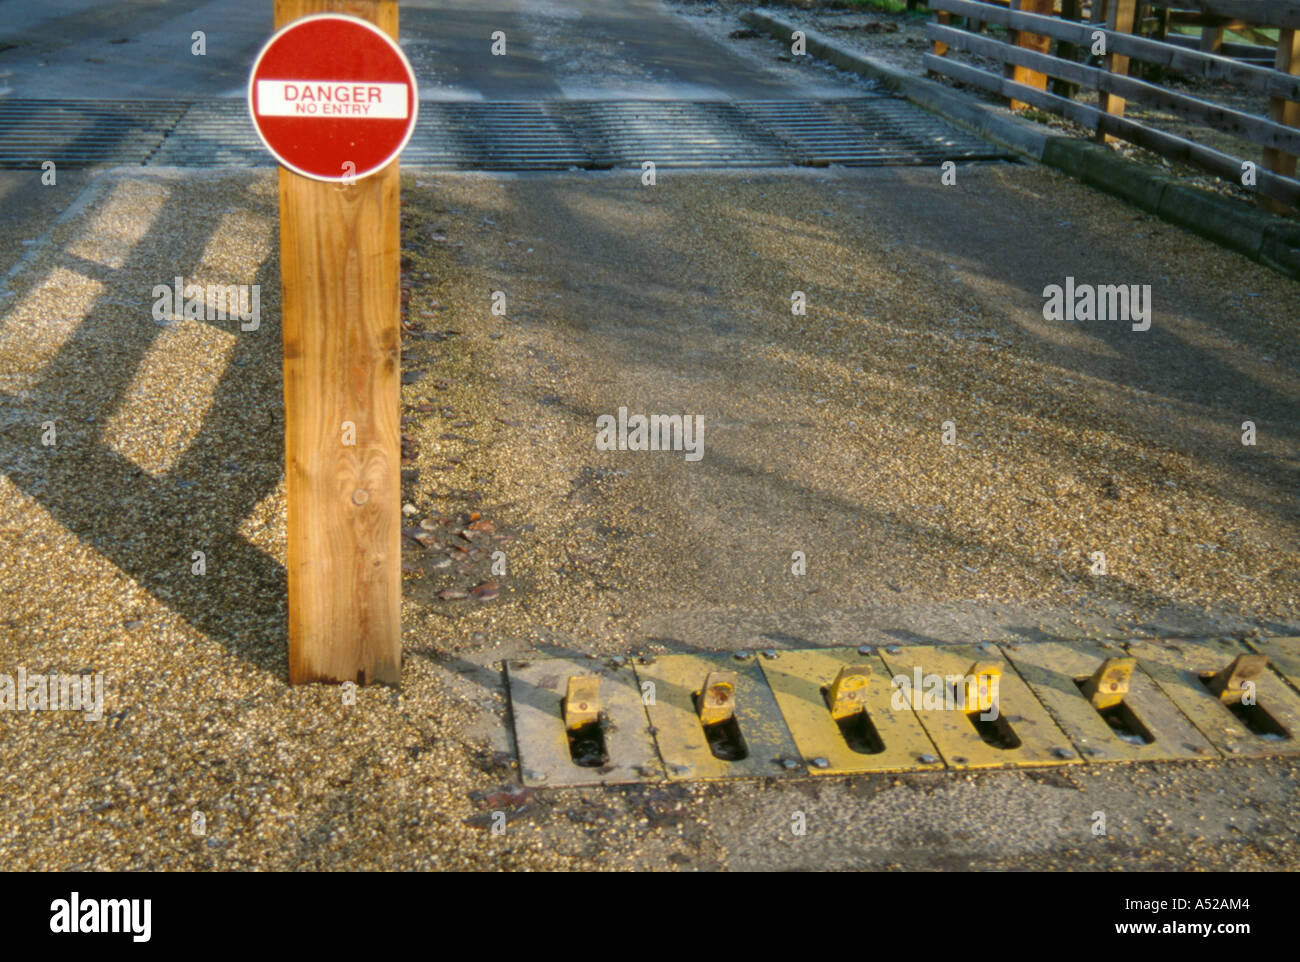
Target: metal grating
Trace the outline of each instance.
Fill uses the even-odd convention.
[[[139,164],[156,150],[187,108],[184,102],[156,101],[110,102],[106,101],[20,100],[0,99],[0,168],[35,168],[45,161],[54,161],[58,166],[81,167],[109,164]]]
[[[792,162],[789,152],[772,134],[751,123],[735,105],[727,102],[607,101],[599,102],[576,102],[560,105],[564,115],[581,137],[593,157],[593,167],[639,166],[647,160],[665,167],[734,166],[784,166]]]
[[[902,100],[883,96],[840,101],[800,102],[748,102],[737,107],[755,123],[771,131],[785,143],[798,164],[816,166],[834,165],[865,166],[935,163],[948,159],[981,159],[1005,156],[1004,152],[962,132]]]
[[[591,158],[568,125],[554,117],[552,105],[539,102],[501,103],[459,103],[421,102],[416,129],[401,158],[404,164],[437,168],[506,170],[523,169],[562,169],[591,166]]]
[[[649,160],[663,167],[874,166],[1001,158],[1007,154],[892,96],[874,95],[834,101],[587,101],[499,103],[477,102],[422,102],[416,129],[402,159],[406,165],[440,169],[524,170],[636,167]],[[142,164],[185,167],[266,166],[273,164],[253,129],[243,99],[127,102],[0,100],[0,167],[29,168],[49,159],[66,166],[127,165]]]
[[[242,99],[200,101],[190,104],[159,149],[146,159],[149,164],[159,166],[198,167],[253,166],[270,165],[271,159],[252,126],[246,102]]]

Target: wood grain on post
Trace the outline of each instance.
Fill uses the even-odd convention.
[[[1014,81],[1045,91],[1047,84],[1047,75],[1021,66],[1007,65],[1007,75]],[[1031,49],[1041,53],[1049,53],[1051,38],[1022,31],[1013,31],[1014,43],[1018,46]],[[1055,0],[1012,0],[1010,8],[1029,13],[1051,16],[1054,12]],[[1014,110],[1029,106],[1025,103],[1013,99],[1009,103],[1009,107]]]
[[[1289,75],[1300,75],[1300,30],[1286,28],[1280,30],[1275,62],[1276,70]],[[1297,155],[1266,147],[1263,158],[1265,169],[1290,178],[1295,176],[1297,165]],[[1300,104],[1280,97],[1271,97],[1269,117],[1276,122],[1300,128]],[[1264,208],[1275,213],[1287,213],[1292,209],[1283,203],[1261,195],[1260,202]]]
[[[1125,34],[1133,34],[1135,25],[1137,8],[1137,0],[1110,0],[1108,25],[1111,30]],[[1099,93],[1099,107],[1103,113],[1122,116],[1125,108],[1125,99],[1104,91]],[[1103,59],[1103,68],[1109,72],[1127,76],[1129,69],[1129,58],[1108,52]],[[1108,143],[1118,139],[1099,130],[1097,139],[1104,143]]]
[[[396,159],[384,169],[349,186],[313,180],[281,167],[279,174],[286,451],[290,683],[400,682],[400,255],[399,164]],[[399,29],[396,0],[275,0],[275,28],[312,13],[345,13],[373,22],[396,41]],[[349,423],[354,444],[346,444]]]

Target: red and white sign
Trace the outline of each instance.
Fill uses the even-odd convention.
[[[297,19],[274,34],[255,60],[249,84],[249,107],[258,136],[281,164],[298,173],[317,180],[347,182],[377,172],[398,156],[413,132],[418,106],[416,81],[412,68],[397,44],[379,28],[361,19],[341,14],[320,14]]]

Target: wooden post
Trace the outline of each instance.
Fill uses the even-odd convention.
[[[381,171],[347,186],[313,180],[281,167],[279,176],[286,449],[290,682],[400,683],[400,259],[399,163],[395,160]],[[398,34],[397,0],[275,0],[275,27],[314,13],[347,13],[374,23],[395,40]]]
[[[1292,75],[1300,74],[1300,31],[1288,28],[1279,29],[1279,37],[1275,61],[1276,70]],[[1269,116],[1272,121],[1294,127],[1300,127],[1300,104],[1280,97],[1270,97]],[[1295,176],[1297,167],[1297,156],[1272,148],[1265,148],[1263,156],[1265,169],[1290,178]],[[1286,213],[1290,210],[1288,206],[1271,198],[1260,196],[1259,201],[1264,208],[1275,213]]]
[[[1081,0],[1062,0],[1061,7],[1061,19],[1078,22],[1081,18]],[[1060,78],[1054,78],[1052,93],[1072,100],[1077,90],[1077,85]],[[1060,39],[1057,43],[1056,56],[1073,62],[1077,60],[1078,52],[1077,45]]]
[[[1018,65],[1008,65],[1007,73],[1014,81],[1046,91],[1047,81],[1046,75]],[[1017,46],[1028,48],[1045,54],[1050,52],[1051,41],[1049,37],[1034,34],[1024,31],[1012,31],[1014,42]],[[1054,12],[1054,0],[1011,0],[1011,9],[1051,16]],[[1019,109],[1029,105],[1013,99],[1008,104],[1011,109]]]
[[[936,39],[932,44],[932,52],[934,56],[941,57],[946,55],[949,45]],[[951,20],[951,15],[947,12],[939,11],[935,13],[935,21],[942,25],[948,25]]]
[[[1137,0],[1110,0],[1108,12],[1108,26],[1112,31],[1128,34],[1133,34],[1136,14]],[[1123,116],[1126,101],[1122,98],[1104,91],[1099,91],[1099,107],[1103,113]],[[1119,56],[1108,52],[1103,59],[1103,69],[1109,72],[1124,75],[1128,74],[1129,60],[1128,56]],[[1117,139],[1098,128],[1097,139],[1105,144]]]
[[[1211,25],[1207,18],[1202,27],[1199,42],[1199,49],[1204,52],[1211,53],[1220,53],[1225,29],[1222,25]]]

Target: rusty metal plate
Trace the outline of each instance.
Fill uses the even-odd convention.
[[[1139,666],[1129,677],[1129,686],[1120,703],[1103,711],[1094,707],[1079,685],[1108,660],[1125,654],[1118,645],[1094,641],[1003,644],[1000,648],[1086,761],[1145,761],[1220,757],[1215,748]]]
[[[1296,691],[1300,693],[1300,638],[1294,637],[1249,640],[1247,644],[1259,653],[1267,655],[1273,668],[1285,678]]]
[[[646,707],[668,778],[676,780],[769,776],[804,772],[798,752],[762,671],[753,661],[740,662],[726,656],[668,655],[656,658],[650,665],[638,664],[634,668],[646,694]],[[735,672],[734,720],[743,742],[744,757],[717,757],[698,714],[695,700],[711,672]],[[715,749],[725,755],[735,755],[729,741]]]
[[[909,705],[891,706],[890,672],[882,659],[874,654],[863,654],[856,648],[779,651],[777,658],[760,663],[807,769],[814,775],[943,769],[938,752]],[[871,671],[859,693],[862,710],[837,721],[828,702],[828,692],[842,669],[866,666]]]
[[[1166,641],[1131,640],[1124,647],[1139,660],[1139,664],[1217,749],[1229,756],[1250,757],[1300,752],[1300,697],[1275,673],[1267,669],[1256,679],[1255,706],[1244,716],[1227,706],[1206,687],[1205,681],[1230,664],[1239,655],[1248,654],[1246,647],[1230,639],[1195,640],[1174,639]]]
[[[1081,764],[1081,759],[1071,743],[995,645],[887,647],[880,654],[893,675],[892,684],[913,694],[916,716],[950,768],[965,769]],[[992,711],[966,711],[961,704],[976,704],[975,699],[961,693],[964,684],[951,684],[949,679],[963,679],[974,687],[978,677],[968,677],[969,669],[978,665],[999,673]]]
[[[542,659],[506,662],[506,670],[522,778],[527,786],[568,786],[646,782],[664,778],[635,673],[628,667],[609,667],[590,660]],[[598,679],[599,727],[603,737],[604,761],[598,761],[588,732],[578,744],[580,756],[589,764],[581,765],[575,762],[562,708],[571,677],[594,676]]]

